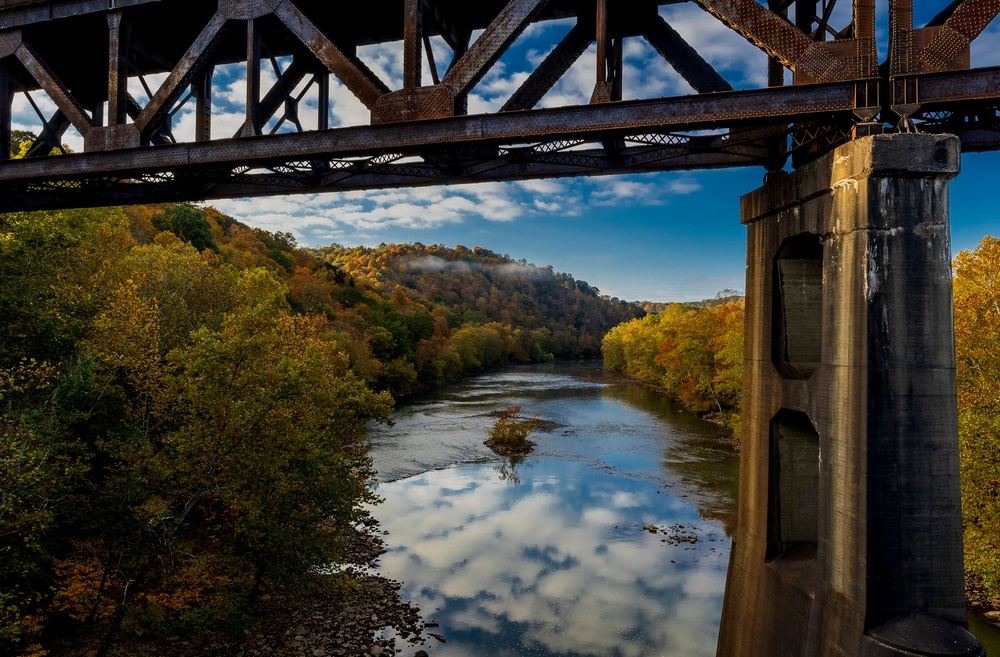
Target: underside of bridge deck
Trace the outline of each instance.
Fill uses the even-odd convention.
[[[957,133],[966,152],[999,146],[1000,68],[970,68],[970,46],[1000,10],[991,0],[941,1],[941,11],[923,26],[914,26],[912,0],[890,1],[888,54],[879,62],[876,0],[768,0],[482,0],[383,0],[333,4],[316,0],[10,0],[0,3],[0,161],[0,210],[164,201],[751,165],[773,170],[810,161],[851,138],[896,129]],[[767,87],[749,89],[745,80],[728,80],[696,46],[699,35],[678,31],[667,18],[677,5],[690,5],[765,54]],[[494,112],[469,115],[469,96],[525,30],[556,20],[565,34]],[[638,39],[661,55],[693,93],[676,97],[623,100],[623,44]],[[213,98],[222,93],[219,71],[236,66],[246,81],[243,124],[237,131],[213,135]],[[559,106],[545,96],[580,58],[593,58],[593,91],[589,105]],[[34,141],[21,159],[10,160],[12,104],[16,99],[38,112]],[[332,124],[330,85],[342,85],[367,109],[369,121],[351,126]],[[364,59],[364,48],[389,42],[402,50],[402,68],[389,79]],[[69,153],[62,144],[67,131],[79,133],[84,151]],[[182,112],[194,112],[187,132],[176,123]]]

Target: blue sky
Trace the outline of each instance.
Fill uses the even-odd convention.
[[[720,289],[744,289],[745,229],[739,222],[739,196],[761,185],[764,171],[760,168],[539,181],[214,201],[211,205],[251,225],[292,232],[303,246],[323,246],[334,242],[348,246],[419,241],[428,244],[478,246],[567,272],[599,288],[603,293],[629,300],[690,300],[711,297]],[[664,6],[659,13],[737,88],[765,87],[766,61],[763,54],[692,3]],[[963,172],[951,187],[954,250],[973,248],[984,235],[998,232],[991,183],[1000,163],[1000,154],[974,154],[963,157]],[[470,113],[495,111],[571,26],[570,22],[554,21],[531,26],[472,92],[469,104]],[[683,95],[693,91],[645,41],[637,38],[624,41],[624,99]],[[216,70],[212,134],[232,135],[244,119],[245,66],[232,66]],[[587,103],[595,80],[595,48],[590,48],[540,103],[541,107]],[[392,89],[402,87],[402,43],[398,42],[362,48],[358,54]],[[368,110],[333,78],[331,85],[331,127],[368,124]],[[995,22],[973,46],[973,66],[1000,65],[1000,27]],[[38,123],[25,98],[14,98],[14,127],[37,131]],[[180,141],[193,140],[193,107],[183,107],[174,118],[174,133]],[[947,4],[947,0],[915,1],[915,24],[921,25]],[[306,89],[300,112],[304,128],[314,125],[315,92]],[[434,39],[435,60],[442,71],[451,55],[442,40]],[[847,25],[850,1],[842,0],[832,25]],[[886,8],[879,2],[880,49],[884,52]],[[147,97],[139,81],[130,79],[130,92],[143,103]],[[64,141],[73,149],[83,148],[79,135],[70,131]],[[261,72],[265,90],[275,78],[268,62]],[[41,92],[32,98],[50,113],[55,107]],[[165,76],[146,78],[154,91]]]

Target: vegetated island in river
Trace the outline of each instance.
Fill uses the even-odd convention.
[[[536,416],[529,418],[521,417],[521,406],[512,406],[495,413],[497,418],[490,430],[489,438],[483,443],[500,456],[509,457],[524,457],[532,451],[536,443],[527,437],[536,431],[549,431],[566,426],[549,420],[544,420]]]
[[[366,527],[372,468],[363,442],[369,421],[388,421],[393,398],[504,363],[598,356],[601,336],[615,324],[645,314],[637,305],[606,297],[584,281],[480,248],[385,244],[372,248],[299,249],[291,235],[254,229],[210,208],[180,204],[8,214],[0,218],[0,423],[0,505],[0,654],[40,656],[150,650],[180,654],[213,645],[226,655],[281,644],[335,653],[355,648],[338,638],[311,647],[310,600],[350,600],[391,586],[370,583],[348,567],[315,568],[357,561],[357,527]],[[320,614],[334,628],[341,620],[360,637],[371,636],[369,623],[396,626],[397,636],[421,640],[421,629],[387,601],[364,617],[370,621]],[[367,647],[371,655],[390,648],[385,642]]]

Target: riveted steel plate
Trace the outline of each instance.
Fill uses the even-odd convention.
[[[372,125],[449,117],[455,114],[455,97],[451,89],[442,84],[433,86],[402,90],[383,95],[376,102],[372,110]]]

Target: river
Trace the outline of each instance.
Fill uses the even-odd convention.
[[[714,656],[730,545],[735,526],[739,460],[719,428],[682,409],[667,396],[602,371],[600,361],[520,366],[480,375],[405,402],[394,412],[395,425],[374,431],[370,448],[379,476],[378,494],[385,500],[372,510],[386,533],[387,552],[380,560],[380,572],[403,583],[400,596],[417,604],[434,634],[423,647],[434,657],[511,656],[691,657]],[[554,422],[559,427],[532,435],[538,446],[522,461],[499,458],[483,445],[498,410],[520,405],[523,414]]]

